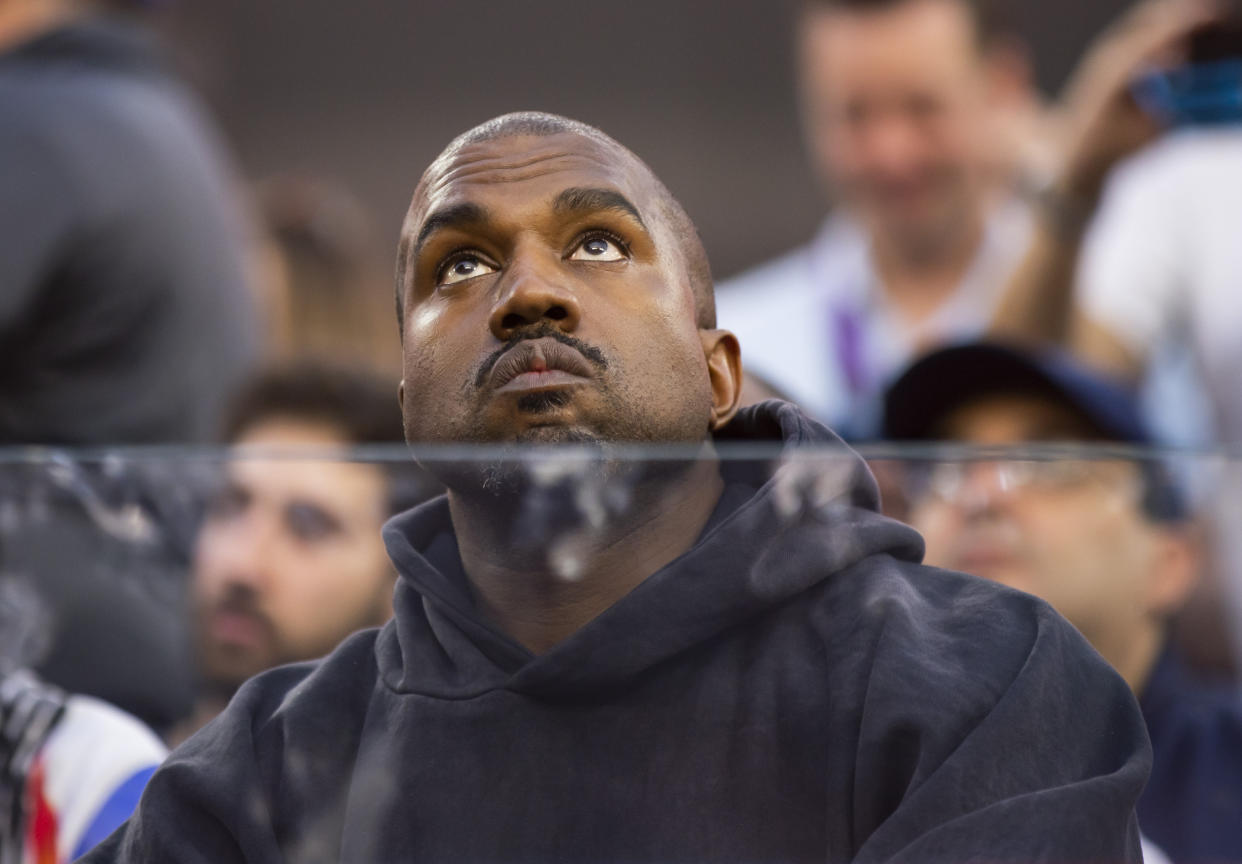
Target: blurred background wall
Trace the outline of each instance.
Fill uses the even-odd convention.
[[[793,0],[630,0],[625,4],[568,0],[475,0],[345,3],[333,0],[178,0],[162,21],[184,71],[214,107],[247,177],[293,172],[338,180],[360,198],[374,228],[367,254],[390,272],[399,225],[418,174],[454,134],[496,114],[519,109],[551,110],[596,124],[643,156],[685,204],[701,229],[719,279],[808,239],[824,214],[823,197],[807,169],[795,107],[790,40]],[[1029,37],[1041,86],[1055,93],[1088,40],[1127,4],[1124,0],[1012,2],[1012,18]]]

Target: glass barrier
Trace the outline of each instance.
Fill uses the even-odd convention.
[[[175,746],[221,709],[244,681],[272,666],[324,656],[353,631],[383,623],[392,613],[394,581],[416,555],[436,563],[439,582],[418,584],[419,609],[444,603],[458,625],[462,604],[478,606],[478,619],[461,631],[492,640],[485,654],[512,673],[577,633],[505,616],[503,609],[539,602],[498,575],[541,572],[543,596],[591,611],[578,624],[628,620],[604,615],[653,574],[672,572],[699,584],[669,596],[702,605],[684,635],[687,651],[707,617],[742,627],[741,596],[779,629],[783,604],[836,580],[883,577],[877,561],[926,562],[910,578],[940,581],[938,570],[960,571],[1044,598],[1070,621],[1131,686],[1148,719],[1179,710],[1206,736],[1192,746],[1198,760],[1216,761],[1205,793],[1242,802],[1242,766],[1229,763],[1242,729],[1242,459],[1223,453],[1057,444],[999,448],[952,446],[717,447],[417,448],[417,464],[406,448],[217,450],[153,448],[103,451],[0,451],[0,657],[5,673],[28,668],[66,692],[94,696],[124,708]],[[745,571],[736,597],[712,587],[732,570]],[[568,590],[601,574],[617,583],[615,591]],[[978,616],[979,594],[962,591],[961,616]],[[1199,819],[1160,800],[1165,819]],[[1158,772],[1168,743],[1152,728]],[[624,662],[654,649],[637,636]],[[1139,811],[1149,834],[1173,830]],[[649,613],[656,622],[676,611],[657,603]],[[1216,720],[1194,714],[1222,706]],[[1196,795],[1179,786],[1168,800]],[[465,576],[487,571],[492,582]]]

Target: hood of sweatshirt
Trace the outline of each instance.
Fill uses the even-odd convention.
[[[391,690],[436,698],[470,699],[500,688],[552,698],[621,685],[744,622],[809,591],[870,556],[886,555],[917,563],[923,555],[923,540],[914,530],[880,515],[878,489],[864,462],[835,435],[788,403],[768,402],[743,411],[716,438],[725,486],[717,507],[695,545],[552,650],[538,657],[489,623],[476,607],[461,562],[446,499],[441,497],[392,519],[383,529],[387,549],[399,573],[393,621],[381,632],[376,647],[380,675]],[[758,457],[756,445],[767,445],[773,451],[766,458],[730,458],[739,445]]]

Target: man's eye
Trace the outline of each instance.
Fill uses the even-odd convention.
[[[341,527],[340,522],[323,509],[313,504],[293,502],[286,506],[284,514],[285,527],[294,537],[306,543],[324,539],[340,531]]]
[[[570,260],[610,262],[624,260],[627,256],[620,242],[603,236],[592,236],[582,241],[575,249],[570,256]]]
[[[496,272],[496,269],[475,255],[464,255],[448,262],[441,270],[438,279],[438,285],[450,285],[491,273]]]

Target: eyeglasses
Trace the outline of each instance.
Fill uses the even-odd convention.
[[[910,467],[909,488],[915,497],[932,496],[945,502],[958,502],[971,490],[987,490],[990,494],[1013,495],[1024,493],[1057,493],[1093,486],[1106,489],[1114,489],[1137,495],[1139,487],[1138,479],[1125,463],[1111,460],[1107,461],[1046,459],[1042,460],[973,460],[918,463]]]

